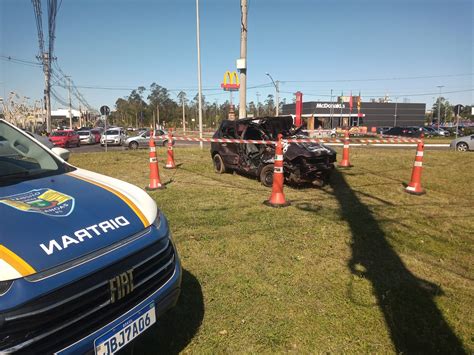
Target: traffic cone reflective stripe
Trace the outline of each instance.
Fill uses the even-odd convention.
[[[286,200],[283,190],[284,179],[283,162],[282,134],[279,134],[275,152],[274,167],[273,179],[272,188],[272,193],[269,200],[265,201],[264,204],[273,207],[285,207],[291,204]]]
[[[422,164],[424,144],[422,140],[420,140],[417,146],[417,150],[413,166],[411,178],[410,183],[406,186],[405,191],[408,193],[418,195],[424,194],[424,191],[421,185],[421,178],[422,168],[423,164]]]
[[[168,145],[167,158],[167,162],[165,166],[166,169],[175,169],[176,167],[174,160],[173,145],[173,140],[172,131],[171,128],[168,134]]]
[[[349,160],[349,134],[348,130],[345,130],[344,137],[343,153],[342,160],[338,165],[340,167],[347,168],[352,167]]]
[[[165,186],[161,184],[159,173],[158,163],[156,155],[156,148],[154,138],[154,134],[152,131],[150,138],[149,144],[150,150],[149,157],[150,177],[150,181],[149,185],[144,189],[148,190],[152,190],[161,189],[165,188]]]

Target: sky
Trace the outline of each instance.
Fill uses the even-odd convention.
[[[263,102],[269,94],[276,94],[267,73],[280,82],[280,97],[291,103],[297,90],[303,92],[303,101],[330,100],[331,89],[335,95],[361,94],[363,102],[387,94],[394,100],[426,103],[430,107],[440,91],[453,104],[473,104],[473,17],[472,0],[250,0],[248,9],[247,101]],[[154,82],[169,89],[174,100],[181,89],[192,99],[197,92],[196,0],[58,0],[60,7],[57,15],[54,48],[56,63],[73,81],[89,104],[96,108],[106,104],[113,109],[116,99],[129,95],[131,90],[140,86],[148,88]],[[40,66],[8,60],[5,56],[33,63],[39,53],[38,36],[31,0],[0,0],[0,97],[7,97],[11,91],[30,98],[30,102],[43,98],[44,75]],[[230,98],[220,87],[226,70],[235,70],[240,53],[240,0],[199,0],[203,94],[207,101],[221,103]],[[47,21],[46,1],[42,0],[43,30],[47,41]],[[62,98],[67,99],[67,90],[54,85],[54,89]],[[53,109],[65,106],[53,100]],[[238,93],[234,93],[234,102],[238,102]],[[73,98],[73,106],[79,105]]]

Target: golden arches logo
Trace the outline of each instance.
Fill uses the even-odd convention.
[[[226,71],[224,75],[223,82],[220,86],[226,91],[237,91],[240,87],[239,79],[238,76],[237,72],[233,71],[235,72]]]

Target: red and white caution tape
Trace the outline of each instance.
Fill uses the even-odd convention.
[[[174,140],[179,141],[202,142],[228,143],[251,144],[265,144],[267,145],[276,144],[276,141],[264,140],[250,140],[238,139],[216,138],[203,138],[181,137],[173,137]],[[398,138],[377,139],[349,138],[349,141],[353,143],[371,144],[408,143],[418,143],[421,139],[416,139],[397,137]],[[284,139],[285,142],[290,143],[343,143],[345,139],[331,138],[291,138],[289,139]]]

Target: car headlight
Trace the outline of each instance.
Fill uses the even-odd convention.
[[[161,213],[158,209],[157,214],[157,215],[153,223],[154,226],[158,229],[160,228],[161,222]]]
[[[0,296],[4,295],[10,288],[13,283],[13,280],[9,280],[7,281],[0,281]]]

